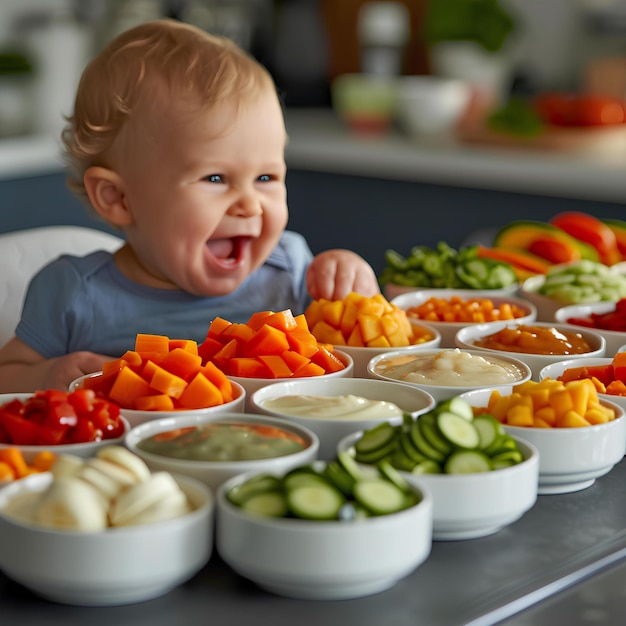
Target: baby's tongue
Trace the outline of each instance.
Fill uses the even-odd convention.
[[[233,243],[231,239],[215,239],[207,242],[207,246],[214,255],[219,258],[227,258],[231,257],[234,249]]]

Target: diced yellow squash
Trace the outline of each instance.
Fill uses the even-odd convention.
[[[400,324],[394,316],[390,314],[386,314],[381,317],[381,324],[383,333],[386,337],[392,335],[397,332],[400,328]]]
[[[357,319],[359,311],[356,305],[351,301],[345,302],[345,303],[343,312],[339,327],[346,341],[357,324]]]
[[[557,419],[557,427],[567,428],[578,427],[583,427],[591,425],[585,418],[573,410],[568,410]]]
[[[402,347],[407,346],[412,344],[402,328],[399,328],[394,334],[387,335],[387,339],[390,346],[395,347]]]
[[[360,313],[357,319],[357,322],[360,328],[363,341],[366,343],[382,335],[382,326],[380,320],[380,316],[376,314],[368,314]]]
[[[603,410],[596,408],[592,408],[588,409],[584,416],[589,423],[593,425],[599,424],[606,423],[615,418],[610,414],[613,412]]]
[[[556,422],[556,414],[554,408],[549,406],[543,406],[542,408],[536,409],[534,413],[535,419],[538,419],[546,423],[551,426],[554,426]]]
[[[358,347],[362,347],[366,344],[364,343],[360,328],[358,325],[355,325],[352,332],[348,338],[346,344],[349,346]]]
[[[364,315],[373,316],[379,318],[384,314],[385,307],[382,303],[371,298],[364,298],[359,302],[358,306],[360,314]]]
[[[558,421],[566,412],[574,410],[574,404],[572,396],[569,391],[564,388],[550,394],[549,404],[554,410]]]
[[[386,348],[391,347],[389,341],[385,335],[380,335],[380,336],[366,343],[367,347]]]
[[[554,426],[553,425],[540,418],[535,415],[533,422],[533,427],[536,428],[551,428]]]
[[[344,343],[343,335],[339,329],[333,327],[323,320],[319,320],[312,328],[312,334],[317,338],[318,342],[336,345],[343,345]]]
[[[534,415],[532,407],[527,404],[521,404],[521,403],[510,407],[506,414],[506,423],[512,426],[519,426],[524,427],[533,426],[534,420]]]
[[[345,306],[343,300],[337,300],[335,301],[329,302],[322,308],[322,319],[336,329],[340,329],[340,325]]]
[[[324,299],[319,299],[311,302],[307,308],[304,315],[305,315],[309,328],[313,328],[317,322],[323,319],[323,311],[325,304],[330,301]]]

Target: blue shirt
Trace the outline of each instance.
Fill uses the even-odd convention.
[[[216,297],[200,297],[183,292],[146,287],[127,279],[116,267],[111,252],[98,251],[83,257],[63,255],[42,269],[32,279],[26,293],[21,319],[16,329],[16,336],[45,358],[51,358],[77,351],[90,351],[116,357],[135,346],[136,333],[162,334],[174,339],[193,339],[200,343],[205,339],[210,322],[218,316],[233,322],[245,323],[254,312],[266,310],[278,311],[289,309],[296,315],[304,312],[309,300],[305,282],[305,272],[313,257],[305,239],[297,233],[285,231],[267,261],[247,278],[234,293]]]

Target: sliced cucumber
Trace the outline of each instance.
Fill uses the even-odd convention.
[[[444,473],[454,474],[477,473],[491,471],[492,467],[490,460],[484,453],[473,450],[460,450],[451,454],[446,461],[444,468]]]
[[[464,418],[468,421],[472,421],[474,418],[472,406],[467,401],[460,397],[456,396],[438,403],[435,409],[436,413],[450,412]]]
[[[357,501],[374,515],[383,515],[393,513],[404,509],[415,501],[408,496],[406,492],[399,488],[391,482],[383,478],[378,479],[368,479],[357,482],[354,489],[354,496]]]
[[[346,496],[352,496],[355,480],[341,465],[338,461],[334,460],[328,462],[324,470],[324,476]]]
[[[286,499],[289,510],[298,517],[313,520],[337,520],[339,512],[346,502],[346,500],[342,493],[336,488],[327,483],[310,484],[304,484],[287,491]]]
[[[454,447],[468,449],[473,449],[477,448],[480,442],[479,433],[473,423],[455,413],[449,412],[442,412],[437,415],[437,425],[441,433]]]
[[[518,449],[517,443],[513,437],[507,433],[505,433],[498,438],[487,448],[483,450],[488,456],[492,457],[505,452]]]
[[[340,465],[343,469],[353,480],[358,481],[364,477],[364,471],[359,466],[358,462],[345,450],[338,452],[337,459]]]
[[[284,493],[277,491],[263,491],[265,492],[255,493],[251,495],[245,500],[240,505],[242,509],[249,513],[260,515],[276,517],[284,517],[288,512],[288,506]]]
[[[380,473],[397,487],[408,494],[411,493],[411,487],[407,480],[393,467],[389,461],[381,461],[377,466]]]
[[[411,440],[416,449],[423,455],[429,459],[439,463],[443,462],[447,456],[430,445],[422,433],[420,426],[418,425],[419,419],[412,424],[410,431]]]
[[[516,449],[517,450],[508,450],[500,453],[491,457],[492,462],[510,461],[514,464],[520,464],[523,460],[523,456],[520,450]]]
[[[240,506],[251,496],[256,494],[280,489],[281,483],[280,479],[274,476],[266,474],[259,474],[242,484],[230,490],[227,495],[228,500],[235,505]]]
[[[397,434],[397,428],[388,422],[382,422],[373,428],[365,431],[359,440],[355,444],[355,449],[358,454],[367,454],[384,447],[394,440]]]
[[[408,433],[403,433],[401,437],[399,438],[400,448],[404,453],[407,456],[416,463],[419,463],[427,460],[427,457],[418,451],[415,447]]]
[[[505,431],[500,423],[493,416],[486,414],[475,417],[473,423],[479,434],[479,447],[484,450],[494,443],[497,439],[503,435]]]
[[[437,424],[437,416],[433,413],[427,413],[420,416],[418,422],[421,432],[429,444],[443,454],[447,456],[454,450],[448,441],[441,433]]]
[[[395,438],[385,446],[372,451],[366,454],[364,453],[360,453],[355,450],[355,460],[360,463],[367,464],[375,464],[382,459],[391,455],[399,446],[399,439]]]
[[[424,461],[419,463],[412,469],[412,473],[417,475],[422,474],[437,474],[442,473],[442,469],[440,465],[434,461],[428,459]]]
[[[402,448],[398,448],[392,452],[389,456],[385,457],[377,462],[379,463],[385,460],[387,460],[395,467],[400,470],[407,471],[411,471],[416,463],[413,459],[406,454]]]

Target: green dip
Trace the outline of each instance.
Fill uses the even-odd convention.
[[[139,449],[152,454],[184,460],[209,461],[240,461],[280,457],[300,451],[308,446],[307,442],[294,433],[274,426],[248,423],[217,423],[213,423],[176,429],[155,435],[140,441],[137,445]]]

